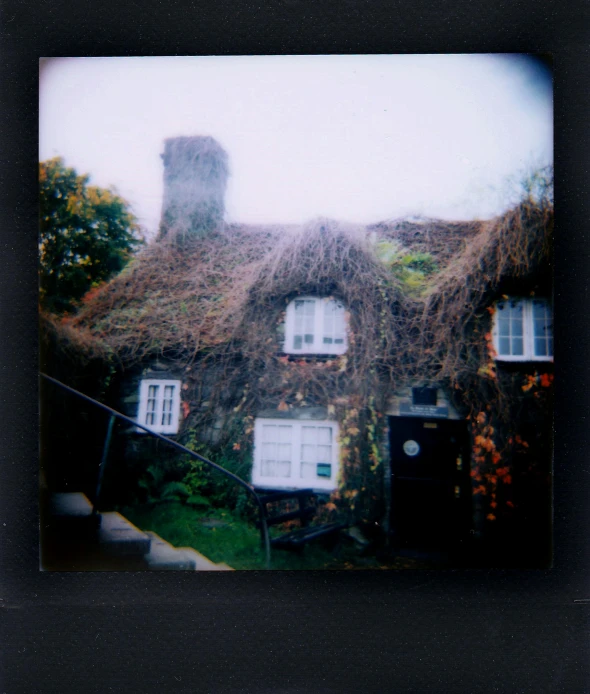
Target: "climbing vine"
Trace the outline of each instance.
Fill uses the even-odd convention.
[[[521,375],[503,370],[496,361],[491,330],[495,301],[515,285],[528,284],[533,291],[550,285],[552,205],[528,199],[499,218],[483,222],[451,223],[437,220],[399,221],[363,228],[320,219],[297,230],[278,227],[254,228],[237,225],[221,227],[197,240],[186,240],[182,248],[164,238],[146,248],[118,277],[86,297],[82,310],[62,327],[71,340],[91,338],[88,344],[110,351],[123,369],[158,358],[183,374],[182,440],[199,431],[214,453],[247,478],[252,459],[254,417],[263,411],[275,411],[279,417],[306,407],[321,407],[328,418],[337,420],[340,430],[340,481],[321,513],[368,517],[382,513],[385,411],[391,395],[416,381],[444,388],[460,413],[470,420],[473,447],[472,474],[475,496],[484,500],[489,523],[512,505],[513,461],[530,443],[514,434],[521,420],[539,413],[546,418],[553,376],[549,372]],[[283,353],[285,309],[292,299],[307,295],[333,298],[347,307],[348,351],[336,357],[293,357]],[[218,423],[216,438],[210,433]]]

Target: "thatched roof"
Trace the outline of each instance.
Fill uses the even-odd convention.
[[[438,220],[398,221],[362,227],[320,219],[300,227],[230,225],[191,243],[155,242],[140,253],[124,272],[86,298],[80,312],[71,319],[71,326],[88,332],[114,352],[123,363],[134,363],[150,355],[191,356],[239,340],[244,351],[256,350],[260,340],[269,338],[267,330],[255,333],[252,326],[276,321],[289,299],[298,294],[334,295],[345,303],[357,324],[359,341],[373,340],[382,310],[387,312],[387,330],[381,336],[386,352],[400,342],[398,332],[409,311],[437,323],[434,313],[448,326],[473,313],[506,278],[528,276],[549,260],[553,210],[526,202],[517,208],[494,220],[469,222],[447,222]],[[423,279],[420,292],[405,296],[404,276],[396,272],[396,260],[410,258],[417,252],[431,256],[429,275]],[[390,243],[389,254],[380,251]]]

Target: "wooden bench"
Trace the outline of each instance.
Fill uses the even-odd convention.
[[[307,543],[322,538],[335,538],[338,532],[346,527],[346,524],[335,522],[313,526],[309,524],[317,512],[317,496],[311,488],[300,490],[273,492],[260,497],[265,513],[266,522],[268,526],[277,525],[292,520],[298,520],[301,527],[277,537],[271,539],[271,546],[284,549],[301,549]],[[277,514],[270,514],[267,506],[283,501],[289,501],[295,499],[298,503],[298,509]]]

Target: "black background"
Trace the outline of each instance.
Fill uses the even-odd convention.
[[[589,554],[588,355],[590,351],[588,311],[590,61],[588,3],[503,0],[481,5],[465,0],[450,3],[427,1],[371,3],[361,0],[187,3],[57,0],[30,2],[4,1],[0,17],[1,103],[0,169],[0,500],[2,663],[0,692],[252,692],[286,694],[302,692],[589,692]],[[557,237],[556,276],[555,561],[549,571],[395,572],[300,572],[183,574],[169,573],[42,573],[38,572],[37,449],[37,178],[38,60],[40,56],[311,53],[522,52],[546,52],[554,55]]]

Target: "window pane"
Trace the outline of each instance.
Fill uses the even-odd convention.
[[[535,300],[533,302],[533,316],[535,320],[546,320],[550,313],[548,304],[545,301]]]
[[[278,450],[277,457],[279,461],[286,462],[290,462],[291,458],[291,443],[284,443],[282,444],[278,444]]]
[[[327,335],[331,335],[333,331],[334,327],[334,312],[332,306],[332,302],[326,302],[324,306],[324,333]]]
[[[286,461],[281,461],[276,464],[276,476],[285,477],[291,477],[291,463]]]
[[[326,463],[331,461],[331,446],[327,445],[322,445],[317,447],[317,462],[322,462]]]
[[[291,473],[290,469],[291,467],[290,463],[279,461],[269,460],[267,461],[262,461],[261,466],[261,475],[269,477],[289,477]]]
[[[525,302],[520,299],[497,303],[496,326],[497,334],[497,350],[499,356],[525,356],[525,331],[524,318],[525,314],[524,310]]]
[[[262,458],[265,460],[272,460],[276,459],[277,455],[277,443],[264,443],[262,447]]]
[[[316,440],[316,436],[317,428],[310,426],[302,426],[302,439],[303,443],[310,443],[315,444]]]
[[[277,429],[277,425],[263,425],[263,441],[276,441]]]
[[[330,444],[332,440],[332,429],[329,427],[318,427],[317,429],[318,443],[323,444]]]
[[[293,340],[293,349],[300,350],[307,346],[313,345],[314,341],[314,328],[315,300],[295,300],[294,305],[295,314]]]
[[[148,397],[146,407],[146,413],[145,424],[149,426],[153,426],[156,422],[157,399],[158,397],[159,386],[155,385],[148,385]]]
[[[316,468],[316,463],[301,463],[300,474],[301,478],[308,479],[313,478],[317,475],[315,474]]]
[[[547,351],[547,342],[545,339],[535,338],[534,344],[535,346],[535,356],[548,356]]]
[[[324,305],[323,344],[344,344],[344,309],[341,305],[334,301],[327,301]]]
[[[508,317],[503,315],[498,318],[498,332],[500,336],[506,336],[506,337],[510,335],[510,321]]]
[[[550,307],[546,301],[538,300],[533,300],[533,316],[534,320],[533,325],[534,339],[534,356],[553,356],[553,334],[552,317]]]
[[[296,335],[300,335],[303,331],[304,327],[304,302],[299,300],[295,302],[295,313],[294,330]]]
[[[511,317],[510,328],[512,336],[521,337],[523,336],[523,306],[522,301],[511,305]],[[514,340],[513,343],[513,354],[523,354],[522,339],[520,340],[520,352],[518,347],[514,345],[519,344],[519,340]]]
[[[278,428],[278,441],[281,443],[290,443],[292,439],[292,425],[279,425]]]
[[[262,440],[260,462],[261,475],[269,477],[289,477],[291,473],[292,449],[291,439],[292,435],[292,425],[273,425],[269,424],[262,427]]]
[[[521,356],[524,354],[523,339],[521,338],[513,338],[512,343],[512,355],[517,356]]]
[[[172,422],[172,412],[173,398],[174,386],[169,385],[164,387],[164,398],[162,404],[162,415],[161,422],[163,426],[169,426]]]
[[[316,446],[308,444],[302,444],[301,449],[301,461],[303,462],[316,463]]]

